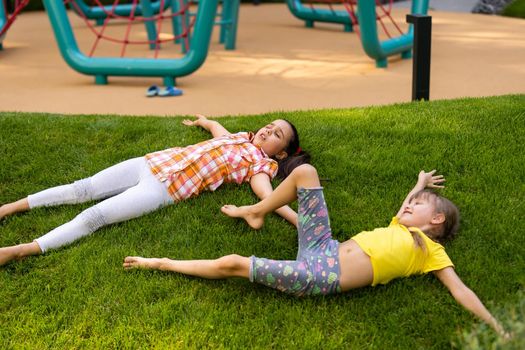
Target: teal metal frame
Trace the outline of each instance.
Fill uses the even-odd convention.
[[[1,30],[6,26],[8,21],[4,6],[2,1],[0,4],[0,30]],[[4,49],[3,48],[3,39],[5,38],[5,34],[7,33],[3,33],[0,37],[0,50]]]
[[[226,50],[234,50],[236,47],[236,42],[238,23],[240,4],[240,0],[222,0],[222,8],[220,16],[220,21],[214,23],[220,26],[219,42],[224,44]]]
[[[381,41],[378,36],[376,14],[376,5],[374,0],[357,0],[357,15],[361,37],[361,41],[364,51],[368,56],[376,61],[376,67],[381,68],[387,67],[388,63],[388,57],[399,53],[404,60],[412,57],[412,50],[414,33],[412,24],[410,24],[406,33],[390,39]],[[285,0],[288,6],[293,15],[302,20],[304,20],[307,27],[313,27],[315,22],[339,23],[345,25],[345,31],[353,31],[351,19],[347,11],[341,10],[333,10],[310,8],[303,6],[299,0]],[[426,15],[428,11],[428,4],[429,0],[413,0],[411,6],[411,15]]]
[[[240,0],[222,0],[222,10],[220,16],[220,20],[214,23],[220,26],[220,43],[224,44],[226,50],[234,50],[236,46],[236,41]],[[97,25],[102,25],[107,17],[107,13],[113,12],[117,15],[126,17],[130,15],[133,10],[132,4],[123,4],[117,5],[113,10],[113,6],[109,5],[103,7],[87,5],[84,0],[73,0],[86,18],[96,21]],[[135,9],[134,14],[138,16],[152,17],[161,11],[160,4],[160,0],[155,1],[147,0],[141,0],[140,4]],[[182,43],[182,52],[185,53],[189,48],[185,46],[185,41],[179,37],[183,32],[183,22],[188,28],[189,24],[189,15],[186,16],[173,16],[172,22],[173,33],[175,37],[175,43]],[[156,49],[155,41],[157,33],[154,21],[145,21],[145,25],[148,39],[151,42],[150,49]],[[182,7],[187,5],[187,0],[180,1],[176,0],[164,0],[164,11],[171,7],[172,13],[178,13]],[[74,11],[76,8],[70,4],[70,6]]]
[[[375,1],[369,0],[357,0],[358,10],[357,14],[360,26],[361,40],[363,48],[367,55],[376,61],[376,67],[381,68],[386,68],[388,63],[387,57],[397,54],[401,54],[402,59],[407,59],[412,57],[412,51],[414,35],[413,25],[411,23],[406,33],[388,40],[380,41],[378,36],[375,6]],[[411,15],[426,15],[428,11],[428,0],[413,0],[411,7]]]
[[[89,19],[96,21],[98,25],[102,25],[107,16],[107,13],[113,12],[115,15],[128,17],[132,10],[134,6],[131,4],[118,4],[114,9],[112,5],[107,5],[102,7],[96,6],[90,6],[86,4],[84,0],[74,0],[75,4],[80,8],[84,16]],[[149,7],[151,11],[156,14],[160,12],[160,1],[150,1]],[[140,3],[136,6],[134,14],[138,16],[144,16],[142,3]],[[170,6],[171,0],[164,0],[165,8],[167,8]],[[70,4],[69,7],[76,12],[76,8]]]
[[[73,0],[77,7],[73,6],[70,2],[69,7],[77,13],[77,14],[82,15],[91,20],[95,20],[97,25],[103,25],[107,17],[107,13],[113,13],[118,16],[128,17],[134,9],[134,16],[142,16],[151,18],[161,11],[160,5],[161,1],[141,0],[138,5],[134,8],[133,4],[120,4],[114,7],[111,5],[107,5],[102,7],[98,6],[90,6],[86,4],[84,0]],[[157,37],[157,31],[155,25],[155,21],[151,20],[152,21],[144,21],[145,26],[148,39],[150,42],[149,46],[152,50],[156,48],[155,41]],[[164,0],[164,11],[171,7],[174,14],[180,10],[177,0]],[[176,37],[178,36],[180,27],[179,20],[180,22],[180,16],[173,16],[172,21],[173,31]],[[184,48],[183,52],[186,52],[188,48]],[[79,14],[78,8],[83,13]]]
[[[314,27],[314,22],[338,23],[344,25],[344,30],[347,32],[353,32],[353,25],[350,17],[347,11],[337,10],[333,10],[318,8],[308,8],[303,5],[300,0],[286,0],[289,9],[292,14],[299,19],[305,21],[305,26],[309,28]],[[376,2],[373,0],[367,0],[370,1]]]
[[[53,0],[43,0],[62,56],[69,66],[80,73],[95,76],[95,84],[108,84],[108,76],[137,76],[162,77],[165,85],[170,86],[175,85],[175,78],[189,75],[198,69],[204,62],[207,56],[214,20],[217,10],[218,0],[202,0],[198,8],[194,31],[194,36],[189,49],[183,57],[176,59],[119,58],[109,57],[88,57],[79,50],[63,1]]]

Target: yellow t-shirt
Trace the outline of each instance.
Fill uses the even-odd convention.
[[[398,218],[394,217],[388,228],[378,228],[372,231],[365,231],[358,234],[352,238],[371,259],[374,274],[372,286],[379,284],[386,284],[391,280],[398,277],[407,277],[414,274],[421,274],[445,268],[454,265],[446,253],[444,247],[440,244],[433,241],[430,238],[417,228],[410,228],[422,237],[426,247],[426,251],[417,246],[409,229],[398,222]]]

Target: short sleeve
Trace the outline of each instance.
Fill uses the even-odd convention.
[[[266,174],[272,179],[277,175],[278,165],[276,161],[272,159],[268,158],[264,158],[262,159],[251,166],[246,181],[249,181],[251,177],[259,173],[264,173]]]
[[[399,225],[399,218],[395,216],[394,216],[391,221],[389,225],[390,226],[394,226]]]
[[[423,273],[427,273],[433,271],[440,270],[446,267],[454,267],[454,265],[444,249],[444,247],[439,244],[435,244],[433,247],[429,247],[429,253],[427,258],[423,269]]]

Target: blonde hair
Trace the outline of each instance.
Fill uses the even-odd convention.
[[[444,222],[428,232],[423,232],[432,239],[442,244],[443,243],[454,238],[457,234],[459,228],[460,216],[459,211],[455,204],[446,198],[433,191],[428,189],[424,189],[414,194],[411,198],[411,200],[418,199],[424,199],[432,202],[434,206],[434,214],[443,214],[445,218]],[[424,245],[422,240],[417,233],[412,232],[415,241],[418,246],[424,249]]]

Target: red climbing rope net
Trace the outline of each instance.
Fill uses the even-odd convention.
[[[6,14],[6,20],[4,24],[0,29],[0,39],[4,35],[15,20],[18,15],[23,9],[23,8],[27,6],[30,0],[15,0],[13,5],[13,2],[9,0],[3,0],[0,6],[3,6],[4,13]]]
[[[82,1],[90,8],[96,8],[104,14],[102,25],[97,25],[94,20],[89,18],[77,1],[73,0],[63,0],[65,6],[71,7],[94,35],[95,39],[89,50],[89,57],[93,56],[101,41],[107,41],[121,45],[120,58],[124,56],[129,45],[143,45],[148,44],[154,48],[154,58],[158,57],[161,43],[170,42],[181,42],[188,49],[192,29],[195,23],[196,16],[189,11],[193,1],[173,0],[178,2],[179,10],[173,12],[169,2],[165,0],[160,0],[155,4],[159,7],[152,16],[143,16],[139,10],[140,0],[129,0],[125,1],[113,0],[111,5],[105,5],[100,0]],[[0,37],[7,31],[18,15],[30,0],[15,0],[13,5],[12,0],[2,0],[1,6],[4,6],[6,17],[5,25],[0,30]],[[132,29],[134,24],[147,22],[155,24],[155,38],[142,39],[132,38]],[[166,36],[162,31],[165,20],[170,20],[176,17],[180,17],[180,33]],[[119,22],[120,28],[124,28],[124,34],[120,33],[118,38],[113,34],[108,34],[108,28],[113,27],[114,22]],[[119,15],[117,9],[122,4],[129,6],[130,10],[127,16]]]
[[[331,11],[335,12],[336,10],[333,5],[342,5],[350,18],[353,27],[356,33],[359,35],[359,31],[358,29],[359,23],[357,15],[357,0],[304,0],[312,10],[316,10],[314,5],[319,4],[327,5],[330,10]],[[389,20],[397,30],[399,34],[403,34],[403,31],[391,15],[393,4],[393,0],[375,0],[376,6],[376,19],[380,24],[384,32],[388,38],[392,38],[394,35],[390,31],[386,22]]]
[[[156,14],[149,16],[140,15],[137,9],[139,5],[139,0],[132,0],[130,12],[128,16],[117,15],[117,6],[119,6],[119,0],[114,0],[112,4],[108,6],[104,6],[99,0],[91,0],[92,5],[101,9],[105,15],[102,25],[98,26],[93,23],[86,15],[76,1],[72,0],[64,0],[64,3],[71,6],[84,22],[89,29],[95,36],[95,40],[89,52],[89,57],[93,56],[100,42],[104,40],[121,45],[120,57],[124,57],[128,45],[143,45],[145,44],[154,45],[154,58],[158,57],[161,43],[177,41],[182,40],[185,47],[189,47],[189,42],[190,34],[194,26],[196,17],[190,13],[190,7],[193,1],[173,0],[179,2],[179,10],[175,12],[171,11],[171,6],[164,0],[159,0],[159,8]],[[155,39],[131,39],[131,33],[133,25],[138,22],[147,23],[145,22],[155,23],[156,35]],[[161,38],[164,20],[171,19],[178,16],[180,17],[181,29],[181,33],[176,35],[170,35],[166,38]],[[106,33],[107,28],[111,26],[116,21],[126,24],[123,37],[116,37]]]

